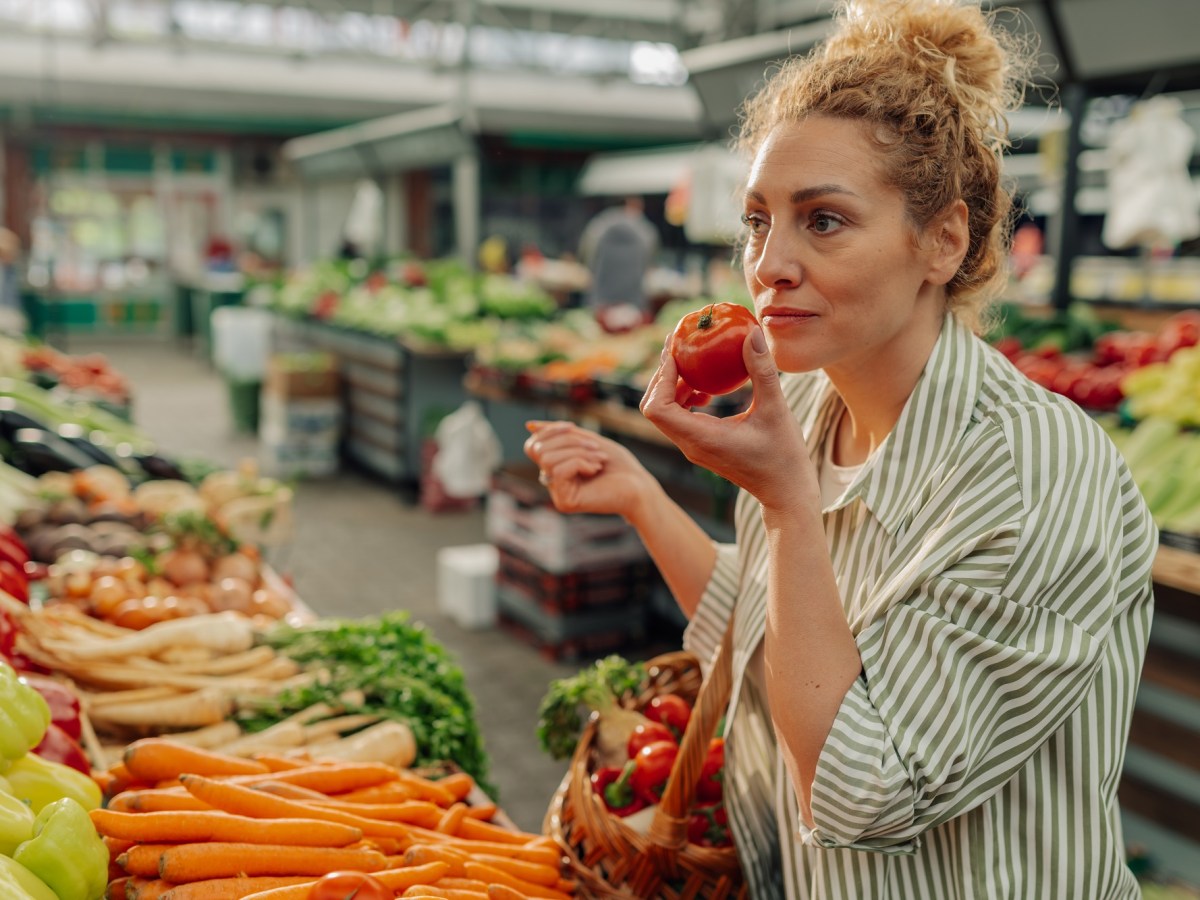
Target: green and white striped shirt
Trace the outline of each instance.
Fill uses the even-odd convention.
[[[950,317],[896,426],[841,497],[823,512],[831,557],[864,670],[846,695],[821,754],[812,791],[813,830],[804,826],[775,741],[764,690],[747,668],[764,635],[768,555],[757,503],[743,492],[736,507],[737,545],[721,545],[710,584],[683,639],[686,648],[708,661],[734,614],[734,685],[728,722],[725,800],[752,896],[836,900],[1105,900],[1140,896],[1125,862],[1116,791],[1152,614],[1151,566],[1157,543],[1148,510],[1111,441],[1076,405],[1031,383],[996,352]],[[817,465],[830,427],[843,405],[822,372],[783,376],[784,388]]]

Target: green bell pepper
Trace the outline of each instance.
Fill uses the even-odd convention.
[[[33,834],[34,814],[28,805],[7,793],[0,791],[0,856],[11,856],[17,845],[29,839]]]
[[[35,814],[54,801],[66,797],[73,799],[86,810],[97,808],[102,804],[102,791],[93,779],[70,767],[43,759],[33,754],[27,754],[11,764],[5,775],[11,786],[13,796],[29,805]]]
[[[34,824],[34,836],[17,847],[12,857],[48,885],[59,900],[99,900],[105,892],[108,880],[109,852],[93,825],[87,811],[73,799],[63,798],[48,805],[38,814]]]
[[[51,719],[49,707],[44,698],[34,689],[21,682],[13,669],[6,663],[0,661],[0,759],[13,760],[24,755],[40,742]]]
[[[0,895],[7,900],[60,900],[54,891],[24,866],[12,859],[5,856],[0,856]]]

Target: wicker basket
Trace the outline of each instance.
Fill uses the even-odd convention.
[[[722,900],[747,896],[735,848],[704,848],[686,841],[687,821],[708,746],[728,701],[731,688],[731,631],[727,633],[708,678],[701,686],[701,668],[694,655],[678,652],[656,657],[648,662],[649,686],[630,704],[639,707],[657,694],[676,693],[695,705],[663,795],[648,833],[640,834],[619,817],[611,815],[591,787],[590,774],[596,731],[595,718],[588,723],[547,814],[543,829],[561,846],[578,882],[580,896],[600,900]]]

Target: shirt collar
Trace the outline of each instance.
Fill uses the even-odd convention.
[[[893,536],[931,475],[966,431],[973,413],[986,362],[983,347],[970,330],[947,313],[934,348],[894,428],[867,461],[858,477],[826,512],[837,510],[860,498],[889,534]],[[812,430],[810,447],[818,447],[842,402],[830,385]]]

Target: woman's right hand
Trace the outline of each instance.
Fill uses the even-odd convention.
[[[653,493],[654,479],[629,450],[616,442],[567,421],[534,421],[526,423],[531,434],[524,444],[524,452],[539,466],[541,483],[547,487],[556,509],[565,513],[616,514],[633,521],[640,505]]]

